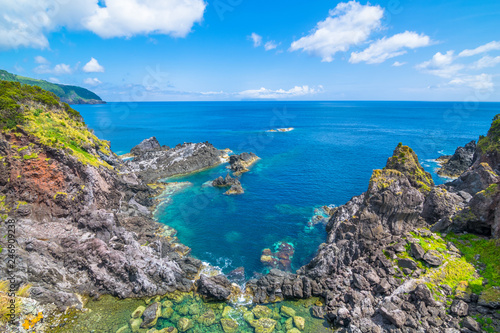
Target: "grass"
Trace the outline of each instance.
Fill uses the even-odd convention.
[[[480,149],[482,153],[495,152],[499,151],[500,147],[500,113],[494,117],[490,128],[486,136],[481,136],[479,140],[477,145],[479,149]]]

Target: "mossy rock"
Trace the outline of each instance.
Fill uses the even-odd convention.
[[[126,325],[118,329],[115,333],[126,333],[130,332],[128,325]]]
[[[294,317],[296,315],[296,311],[294,309],[283,305],[281,308],[281,314],[286,317]]]
[[[134,318],[140,318],[146,309],[147,308],[143,306],[139,306],[137,309],[132,312],[131,317]]]
[[[254,314],[250,311],[245,311],[243,314],[243,316],[244,320],[248,323],[253,322],[251,321],[255,320]]]
[[[189,306],[189,314],[193,316],[196,315],[200,314],[201,311],[200,306],[199,304],[195,303],[194,303]]]
[[[160,317],[166,319],[167,319],[171,318],[174,313],[174,310],[170,307],[165,307],[167,308],[163,308]]]
[[[302,317],[298,316],[294,316],[293,319],[294,324],[299,330],[303,331],[305,328],[305,319]]]
[[[239,327],[238,323],[234,320],[229,318],[222,318],[221,320],[221,324],[224,332],[227,333],[233,333],[237,332]]]
[[[216,320],[216,317],[214,312],[212,309],[208,309],[208,310],[199,316],[197,320],[198,320],[199,323],[205,326],[210,326],[214,324]]]
[[[193,323],[189,318],[183,317],[181,318],[180,318],[177,324],[177,327],[180,332],[185,332],[192,328],[193,327]]]
[[[301,331],[296,328],[292,328],[291,330],[287,330],[287,333],[301,333],[299,332]]]
[[[252,321],[250,325],[255,328],[255,333],[269,333],[273,332],[277,323],[275,320],[268,318],[261,318],[257,320]]]
[[[173,327],[168,327],[164,328],[156,332],[157,333],[178,333],[178,332],[177,328]]]
[[[268,318],[272,316],[272,310],[267,307],[261,305],[257,305],[251,310],[255,317],[259,319],[262,318]]]
[[[293,329],[294,327],[293,318],[291,317],[287,319],[284,324],[286,330],[288,331]]]
[[[222,317],[225,318],[229,318],[231,315],[231,313],[235,312],[234,308],[233,308],[230,306],[225,306],[223,311],[222,313]]]
[[[182,305],[176,308],[176,310],[181,316],[185,316],[189,314],[189,306],[185,304],[183,305]]]
[[[130,322],[130,327],[133,333],[139,332],[141,328],[141,325],[143,321],[142,318],[138,318],[134,319],[131,319]]]
[[[173,302],[169,300],[165,300],[161,303],[162,307],[169,308],[173,307]]]

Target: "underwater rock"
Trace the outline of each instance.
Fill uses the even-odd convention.
[[[229,318],[222,318],[221,320],[221,324],[224,332],[227,333],[234,333],[238,331],[239,326],[237,322],[233,319]]]
[[[267,318],[271,317],[272,313],[272,310],[265,306],[259,305],[257,305],[251,310],[255,317],[259,319],[262,318]]]
[[[285,242],[279,242],[276,247],[276,252],[272,252],[271,249],[267,248],[262,251],[261,258],[261,262],[266,266],[270,268],[276,268],[285,271],[291,271],[291,261],[293,257],[294,253],[294,248],[292,244]]]
[[[213,310],[214,309],[208,309],[207,311],[202,314],[198,317],[198,322],[203,325],[206,326],[210,326],[214,324],[216,320],[216,316]]]
[[[291,308],[284,305],[281,308],[281,314],[286,317],[294,317],[296,313],[294,309]]]
[[[146,309],[147,308],[143,306],[139,306],[137,309],[132,312],[131,317],[133,318],[137,318],[141,317],[144,312]]]
[[[134,333],[139,332],[139,331],[141,327],[142,322],[142,318],[139,318],[135,319],[131,319],[129,323],[132,331]]]
[[[163,308],[163,309],[160,316],[161,318],[168,319],[173,315],[174,311],[171,307],[165,307],[167,308]]]
[[[178,330],[174,327],[168,327],[164,328],[160,330],[155,332],[156,333],[178,333]]]
[[[278,322],[274,320],[269,318],[261,318],[259,319],[254,321],[249,324],[255,329],[255,333],[272,333],[277,323]]]
[[[193,323],[189,318],[183,317],[179,319],[179,320],[177,323],[177,327],[180,332],[185,332],[187,331],[193,327]]]
[[[162,312],[161,311],[161,307],[160,303],[156,302],[150,304],[145,310],[142,315],[143,321],[141,325],[141,328],[149,328],[154,326]]]
[[[206,300],[224,301],[228,299],[231,293],[231,284],[225,275],[221,275],[210,277],[203,275],[201,275],[199,280],[197,280],[197,292]]]
[[[294,324],[299,330],[303,331],[305,328],[305,319],[302,317],[298,316],[294,316],[293,319]]]

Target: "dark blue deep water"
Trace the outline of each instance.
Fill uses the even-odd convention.
[[[241,180],[246,193],[240,196],[223,196],[223,190],[206,186],[206,182],[225,174],[225,165],[187,177],[170,181],[189,181],[191,185],[167,199],[158,212],[158,220],[178,230],[178,236],[182,242],[192,248],[192,255],[223,268],[225,273],[239,266],[245,266],[247,277],[264,270],[260,260],[261,251],[281,241],[293,242],[296,251],[293,260],[294,270],[306,263],[315,253],[317,246],[325,240],[324,226],[307,227],[308,223],[315,213],[315,209],[324,205],[342,205],[352,197],[365,191],[373,169],[382,168],[399,141],[412,147],[427,170],[432,173],[436,184],[447,181],[437,177],[434,171],[436,164],[432,160],[443,154],[452,154],[457,147],[486,134],[494,115],[500,112],[500,103],[371,102],[159,102],[155,103],[111,103],[104,105],[75,107],[99,137],[111,141],[113,150],[119,154],[127,152],[145,138],[156,136],[162,145],[174,146],[179,143],[208,141],[218,148],[229,148],[236,153],[255,152],[261,159]],[[294,131],[283,133],[267,133],[266,129],[294,127]]]

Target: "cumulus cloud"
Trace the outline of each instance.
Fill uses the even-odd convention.
[[[252,33],[249,37],[253,42],[254,47],[259,47],[261,45],[262,41],[262,36],[259,35],[255,33]]]
[[[467,49],[459,53],[459,57],[467,57],[472,56],[483,53],[490,52],[488,51],[500,50],[500,42],[498,41],[493,41],[491,42],[480,46],[474,49]]]
[[[416,68],[425,72],[445,78],[450,78],[458,73],[465,66],[461,64],[455,64],[453,63],[455,59],[454,55],[454,51],[451,50],[443,54],[440,52],[436,53],[431,60],[422,63],[416,66]]]
[[[364,62],[371,64],[381,63],[387,60],[407,53],[406,48],[413,49],[430,45],[431,41],[429,37],[423,34],[419,34],[407,31],[406,32],[395,35],[389,38],[385,37],[374,42],[362,52],[352,52],[349,62],[354,63]]]
[[[90,61],[82,68],[83,71],[87,73],[94,73],[103,72],[105,71],[104,67],[100,65],[96,59],[92,57]]]
[[[248,90],[240,92],[239,95],[244,98],[269,99],[284,99],[294,97],[298,97],[307,95],[311,95],[319,93],[323,91],[323,87],[318,85],[318,88],[311,88],[306,85],[303,86],[296,86],[288,90],[281,89],[275,90],[267,89],[263,87],[259,89],[253,90]]]
[[[56,31],[62,27],[75,30],[88,30],[104,38],[119,37],[129,37],[142,34],[163,34],[178,37],[184,37],[190,32],[194,23],[201,22],[206,6],[205,0],[107,0],[103,1],[89,0],[55,1],[51,0],[23,1],[0,0],[0,7],[2,11],[0,18],[0,48],[17,48],[22,47],[45,48],[49,46],[47,35],[51,32]]]
[[[394,67],[400,67],[406,64],[406,62],[402,62],[396,61],[391,65]]]
[[[40,64],[49,64],[49,61],[45,58],[42,56],[37,56],[34,58],[35,62],[35,63]]]
[[[465,85],[478,90],[489,90],[493,89],[494,85],[493,80],[493,75],[483,73],[478,75],[469,75],[458,77],[448,82],[452,85]]]
[[[473,64],[472,67],[472,68],[477,69],[481,69],[490,67],[494,67],[498,64],[500,63],[500,56],[492,57],[488,56],[484,56]]]
[[[333,56],[338,52],[343,52],[348,51],[351,46],[359,45],[367,40],[372,32],[380,28],[384,11],[380,6],[362,5],[355,1],[350,1],[346,3],[339,3],[334,10],[330,10],[329,15],[324,21],[318,22],[315,29],[308,35],[299,39],[291,44],[290,51],[296,51],[301,50],[310,54],[321,57],[323,62],[329,62],[333,61]]]
[[[277,48],[278,46],[275,41],[269,41],[265,43],[264,47],[266,51],[269,51]]]
[[[98,85],[102,83],[99,79],[95,78],[87,78],[83,80],[84,84],[91,85],[89,86],[94,86]]]
[[[34,69],[34,72],[40,74],[48,74],[59,75],[72,74],[73,70],[70,65],[69,65],[63,63],[59,64],[58,64],[53,67],[51,67],[47,64],[43,64],[39,66]]]

